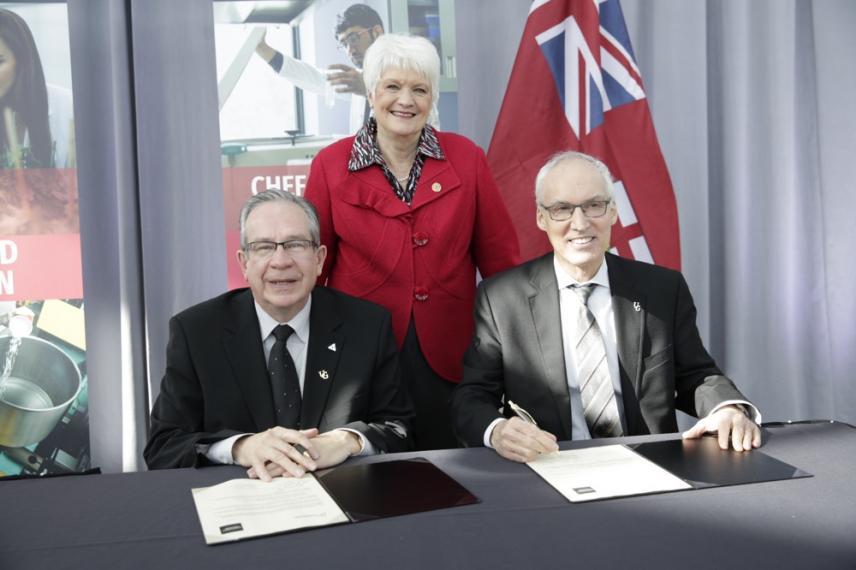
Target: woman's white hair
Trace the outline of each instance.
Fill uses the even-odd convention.
[[[413,71],[428,81],[431,87],[432,111],[428,121],[435,126],[437,122],[437,103],[439,95],[440,61],[438,53],[434,45],[427,39],[423,37],[389,33],[380,35],[367,50],[363,62],[363,77],[367,94],[374,93],[377,84],[386,69],[395,68]]]

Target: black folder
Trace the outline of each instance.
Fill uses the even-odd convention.
[[[786,463],[773,458],[758,450],[739,452],[732,449],[723,450],[719,447],[717,436],[706,436],[697,439],[675,440],[627,445],[634,451],[698,489],[712,487],[744,484],[813,476],[811,474]]]
[[[375,519],[478,503],[478,498],[444,472],[424,458],[404,459],[358,465],[343,465],[316,474],[317,479],[353,523]]]
[[[276,503],[271,512],[264,513],[278,523],[257,525],[253,522],[253,500],[246,510],[229,498],[227,522],[219,520],[216,508],[206,514],[218,520],[205,522],[197,504],[204,537],[207,544],[220,544],[263,537],[268,535],[289,533],[327,526],[360,522],[382,518],[478,503],[478,499],[455,480],[424,458],[415,458],[357,465],[342,465],[304,476],[314,478],[344,515],[313,517],[312,513],[284,522],[276,517],[279,512],[287,513],[291,506],[287,503]],[[204,492],[207,488],[199,488],[192,492]],[[219,485],[235,484],[234,480]]]

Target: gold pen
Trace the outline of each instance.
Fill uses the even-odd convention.
[[[529,423],[537,427],[537,423],[531,414],[521,407],[516,404],[512,401],[508,399],[508,404],[514,414],[516,415],[525,422]]]

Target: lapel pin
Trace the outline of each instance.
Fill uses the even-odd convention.
[[[336,349],[336,345],[334,342],[327,347],[327,349],[334,352],[338,349]]]
[[[329,379],[329,373],[325,370],[323,369],[319,371],[318,374],[321,379],[325,380]]]
[[[633,302],[633,307],[636,312],[640,312],[641,310],[641,304],[638,302]]]
[[[436,193],[440,192],[442,189],[442,185],[438,182],[434,182],[431,187],[432,191]]]

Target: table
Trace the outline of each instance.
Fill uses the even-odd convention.
[[[722,569],[727,568],[806,568],[819,569],[856,568],[856,429],[843,423],[820,423],[766,428],[763,452],[815,474],[810,478],[570,504],[526,466],[507,461],[485,448],[399,454],[352,459],[359,462],[426,456],[478,496],[481,504],[208,547],[204,543],[189,489],[243,476],[243,469],[231,466],[0,482],[0,568],[254,568],[393,568],[397,569],[662,568]],[[623,444],[676,438],[672,435],[621,438]],[[563,449],[602,445],[603,441],[561,443]]]

